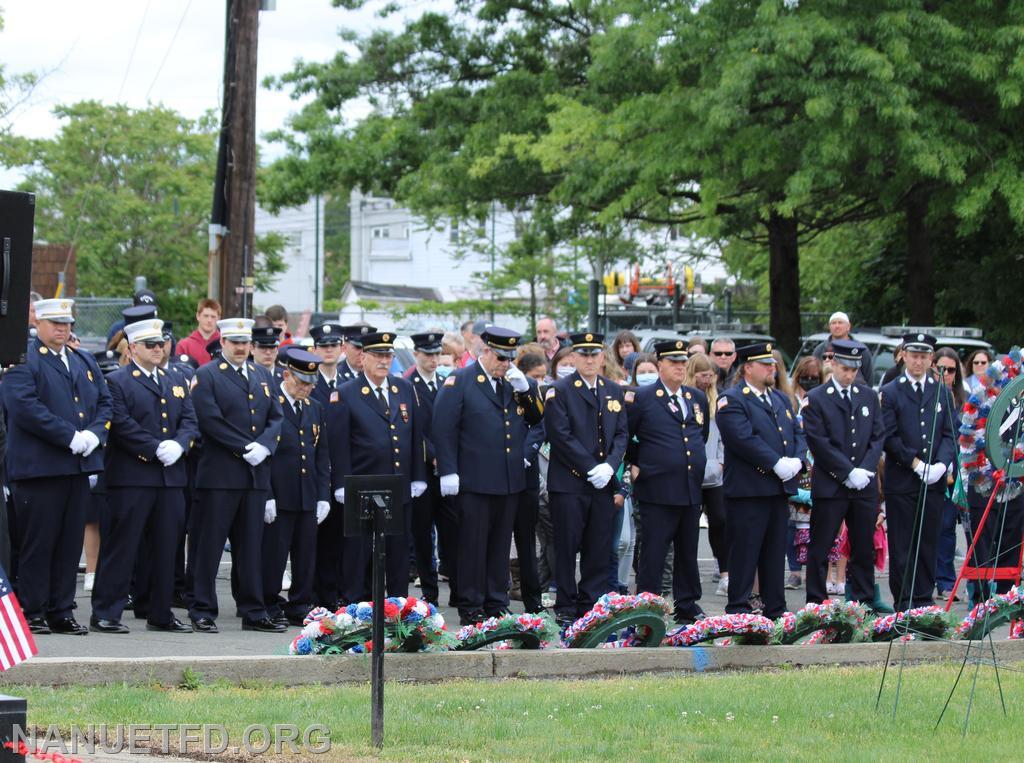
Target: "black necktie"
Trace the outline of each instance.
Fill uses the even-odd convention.
[[[390,416],[389,406],[387,400],[384,395],[383,388],[379,387],[376,389],[378,400],[380,404],[381,409],[384,413],[386,417]]]
[[[301,419],[301,405],[300,401],[296,400],[295,402],[294,400],[294,408],[296,415],[300,417]]]
[[[239,376],[243,378],[243,380],[246,379],[243,367],[239,366],[236,370],[239,375]]]
[[[336,383],[336,378],[328,381],[327,384],[330,389],[334,391]]]
[[[435,382],[432,380],[427,382],[428,388],[431,393],[435,393],[436,389]]]
[[[767,391],[762,394],[761,399],[765,406],[770,410],[774,410],[768,393]]]
[[[849,391],[847,388],[843,388],[841,391],[842,396],[845,403],[849,404],[850,400],[849,395]]]
[[[503,380],[500,378],[495,378],[495,391],[497,396],[499,400],[503,400]]]

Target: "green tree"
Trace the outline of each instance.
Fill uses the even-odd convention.
[[[123,296],[132,293],[135,275],[144,275],[158,296],[163,316],[191,325],[197,299],[207,293],[207,229],[216,156],[217,123],[211,113],[192,121],[161,105],[139,110],[87,101],[68,106],[58,106],[54,112],[63,123],[58,134],[50,139],[9,138],[0,149],[0,158],[5,166],[25,168],[25,178],[19,188],[36,193],[36,239],[75,246],[79,296]],[[256,279],[264,289],[284,266],[280,256],[281,243],[271,238],[254,241]]]

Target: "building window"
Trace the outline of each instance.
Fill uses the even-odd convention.
[[[390,230],[389,226],[378,226],[371,228],[372,238],[377,239],[386,238],[390,238]]]

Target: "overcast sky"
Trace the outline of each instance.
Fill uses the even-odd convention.
[[[225,34],[225,0],[95,0],[89,3],[72,0],[0,0],[4,29],[0,35],[0,61],[8,74],[33,70],[46,75],[29,102],[13,115],[12,130],[30,137],[49,137],[59,131],[59,123],[50,112],[55,105],[93,98],[106,103],[123,102],[135,108],[158,102],[192,118],[220,106]],[[398,19],[381,19],[374,14],[375,7],[356,12],[333,8],[329,0],[277,0],[277,10],[261,12],[258,51],[259,78],[289,71],[296,60],[327,61],[339,48],[338,28],[349,27],[364,31],[383,26],[397,27]],[[260,88],[257,98],[257,135],[278,127],[297,106],[286,93]],[[444,3],[413,4],[414,13]],[[263,158],[273,155],[264,147]]]

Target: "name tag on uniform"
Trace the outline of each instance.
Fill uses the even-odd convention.
[[[865,417],[869,416],[869,410],[867,406],[863,406],[862,409],[862,416]]]

